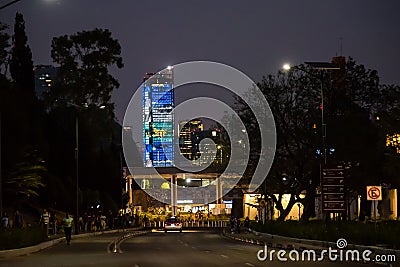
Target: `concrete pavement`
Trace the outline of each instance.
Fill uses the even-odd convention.
[[[65,241],[65,236],[61,234],[50,236],[50,240],[43,242],[39,244],[27,247],[15,249],[5,250],[0,250],[0,258],[5,258],[21,256],[26,255],[40,251],[61,243]],[[76,239],[105,234],[117,233],[138,230],[142,228],[128,228],[126,229],[121,229],[102,231],[92,232],[75,235],[72,236],[72,239]]]

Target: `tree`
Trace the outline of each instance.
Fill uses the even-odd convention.
[[[119,68],[123,67],[122,57],[120,56],[121,50],[121,46],[117,40],[113,39],[109,30],[97,28],[91,31],[83,31],[69,36],[65,35],[60,37],[53,38],[51,55],[54,61],[60,65],[59,78],[55,86],[51,92],[50,105],[65,105],[72,104],[80,106],[84,104],[89,106],[94,105],[98,106],[103,105],[107,105],[108,110],[113,111],[113,105],[111,102],[111,94],[113,89],[119,87],[119,83],[113,76],[109,74],[109,68],[115,66]]]
[[[303,220],[307,220],[313,213],[315,191],[321,181],[319,172],[323,150],[322,144],[321,108],[323,108],[327,127],[326,143],[328,164],[333,165],[339,164],[346,166],[348,186],[353,194],[359,194],[364,191],[364,183],[382,181],[384,144],[379,137],[379,128],[370,115],[375,113],[386,105],[396,106],[384,95],[392,95],[396,91],[391,88],[389,93],[386,85],[380,84],[377,71],[367,69],[350,58],[339,72],[324,72],[310,69],[303,65],[298,66],[287,73],[280,72],[275,76],[265,76],[259,86],[268,101],[275,119],[277,132],[277,146],[274,163],[266,180],[266,185],[263,193],[270,197],[273,201],[280,214],[279,220],[284,220],[296,202],[301,202],[304,206]],[[243,120],[247,123],[246,127],[250,135],[253,147],[257,147],[258,134],[255,128],[251,113],[243,102],[238,100],[238,111]],[[281,201],[283,194],[291,194],[289,203],[285,209]],[[324,92],[323,107],[321,105],[321,82]],[[306,198],[299,197],[301,192],[306,192]]]
[[[9,42],[10,36],[5,32],[8,28],[8,25],[5,24],[0,22],[0,79],[6,79],[6,75],[8,62],[8,57],[9,53],[7,49],[8,49],[10,45]]]
[[[33,65],[31,49],[27,43],[27,37],[25,31],[25,24],[22,13],[16,13],[14,29],[13,42],[12,51],[11,56],[10,69],[11,76],[15,83],[18,88],[26,92],[30,97],[34,96],[34,69]]]
[[[44,164],[43,159],[39,157],[35,151],[27,151],[25,154],[23,159],[18,163],[14,167],[5,178],[5,193],[8,197],[10,204],[14,202],[31,201],[31,197],[39,197],[38,190],[45,186],[43,179],[47,174],[47,170]]]
[[[111,92],[120,85],[118,81],[109,73],[109,69],[114,67],[122,68],[121,47],[118,41],[112,38],[110,30],[96,29],[91,31],[85,31],[53,38],[51,55],[55,63],[59,64],[59,68],[57,80],[45,97],[48,113],[48,137],[50,150],[49,159],[49,171],[62,182],[67,181],[75,182],[76,173],[75,148],[75,121],[79,120],[79,187],[100,192],[102,202],[109,202],[109,195],[113,196],[116,203],[120,202],[120,190],[117,182],[119,178],[120,169],[119,150],[115,149],[113,138],[118,127],[114,120],[114,105],[111,101]]]
[[[321,148],[321,142],[315,125],[318,124],[320,101],[320,82],[318,78],[300,70],[295,70],[288,73],[279,72],[276,77],[271,76],[265,77],[259,85],[267,100],[270,106],[275,119],[277,134],[277,147],[274,162],[267,180],[266,195],[273,200],[275,205],[279,212],[279,220],[284,220],[292,208],[297,202],[301,202],[305,205],[307,205],[306,199],[301,198],[301,193],[307,192],[307,197],[311,199],[314,195],[314,191],[318,176],[316,172],[319,163],[317,150]],[[287,207],[282,206],[282,200],[283,194],[291,194]],[[304,65],[300,67],[307,69]]]

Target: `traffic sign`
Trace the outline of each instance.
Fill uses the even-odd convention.
[[[345,205],[344,201],[342,202],[324,202],[323,205],[323,209],[324,211],[337,212],[345,211]]]
[[[321,184],[322,208],[323,212],[341,212],[345,211],[345,186],[344,169],[341,167],[334,167],[332,168],[323,168],[321,175]]]
[[[382,187],[380,186],[367,186],[367,200],[382,200]]]

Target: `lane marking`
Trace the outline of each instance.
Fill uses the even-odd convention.
[[[252,266],[256,266],[250,263],[245,263],[245,265]]]
[[[220,255],[220,256],[225,258],[229,258],[229,257],[223,254]]]

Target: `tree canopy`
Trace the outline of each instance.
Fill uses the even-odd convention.
[[[66,35],[54,38],[51,46],[52,48],[51,55],[55,63],[60,64],[59,73],[59,78],[57,83],[51,91],[51,104],[55,105],[66,104],[74,104],[80,106],[83,104],[100,106],[101,105],[107,105],[110,110],[114,110],[111,101],[111,96],[112,90],[119,87],[119,83],[109,72],[109,68],[113,67],[122,68],[123,64],[121,55],[121,46],[117,40],[113,39],[109,30],[97,28],[91,31],[84,31],[71,35]]]

